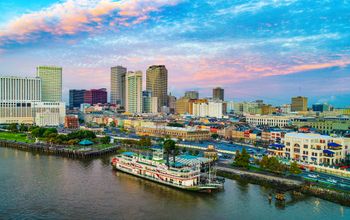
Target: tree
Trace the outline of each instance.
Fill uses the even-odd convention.
[[[20,124],[20,126],[19,131],[23,132],[27,132],[28,130],[28,126],[27,126],[24,124]]]
[[[297,163],[298,162],[293,161],[290,165],[289,169],[290,173],[295,174],[296,174],[296,175],[301,173],[302,172]]]
[[[187,149],[186,151],[186,148],[182,148],[182,152],[183,154],[186,153]]]
[[[100,139],[100,140],[102,144],[109,144],[111,139],[111,137],[109,136],[105,136]]]
[[[260,161],[259,164],[260,168],[265,169],[267,169],[268,165],[268,160],[269,160],[268,156],[264,155]]]
[[[13,123],[11,124],[6,128],[12,132],[16,132],[14,133],[18,132],[17,123]]]
[[[109,124],[110,127],[116,127],[116,125],[115,121],[111,121]]]
[[[241,167],[248,168],[249,166],[250,155],[247,152],[245,148],[243,148],[241,154],[238,150],[236,151],[235,162],[236,166]]]
[[[220,136],[219,135],[215,133],[211,135],[212,139],[216,139]]]
[[[180,150],[178,146],[176,145],[175,145],[172,151],[173,161],[174,165],[176,161],[176,159],[175,161],[176,156],[180,154]]]
[[[176,145],[175,141],[171,140],[172,139],[168,139],[164,141],[163,148],[166,155],[167,162],[168,168],[170,167],[170,163],[169,160],[170,156],[176,147]]]
[[[139,142],[140,145],[144,147],[147,147],[152,146],[152,143],[150,138],[146,137],[141,137],[140,141]]]
[[[48,137],[52,134],[57,134],[58,132],[56,128],[48,128],[43,132],[42,136],[47,138]]]

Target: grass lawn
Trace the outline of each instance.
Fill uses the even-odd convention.
[[[0,132],[0,139],[3,140],[10,140],[19,142],[32,143],[35,141],[33,140],[31,140],[27,139],[27,135],[22,133],[3,132]]]

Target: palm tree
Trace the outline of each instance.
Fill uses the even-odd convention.
[[[175,160],[176,156],[180,154],[180,150],[178,146],[174,144],[174,148],[172,149],[173,163],[175,164],[176,161]]]
[[[163,145],[163,149],[166,154],[166,156],[168,168],[170,167],[170,163],[169,160],[170,154],[172,154],[173,153],[175,148],[176,148],[175,142],[173,140],[169,139],[168,139],[164,141]]]

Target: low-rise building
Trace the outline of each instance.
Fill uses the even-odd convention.
[[[77,115],[69,115],[65,117],[65,120],[64,127],[70,129],[78,129],[79,127],[79,119]]]
[[[135,128],[136,132],[137,135],[144,136],[162,137],[169,136],[170,138],[174,138],[187,141],[196,141],[209,140],[211,137],[210,132],[207,130],[199,130],[193,127],[185,128],[178,127],[162,126],[139,126]]]
[[[294,132],[285,134],[282,144],[274,144],[270,145],[269,150],[270,154],[279,156],[294,160],[311,164],[327,164],[331,165],[336,164],[345,159],[350,152],[350,138],[334,137],[324,135],[308,133],[296,133]]]
[[[288,126],[292,124],[292,120],[296,118],[296,116],[284,115],[253,115],[247,114],[249,115],[245,115],[246,121],[248,124],[256,126],[257,125],[264,125],[272,127],[284,127]]]

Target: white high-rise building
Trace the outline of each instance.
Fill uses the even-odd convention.
[[[210,101],[207,103],[193,103],[193,114],[194,116],[203,117],[209,117],[222,118],[223,114],[222,115],[223,103],[220,101]]]
[[[122,106],[126,105],[125,104],[125,77],[127,72],[127,68],[121,66],[111,67],[111,98],[111,104],[118,104]]]
[[[40,126],[56,126],[64,122],[65,110],[65,103],[61,102],[42,102],[42,87],[41,85],[42,79],[38,77],[22,77],[4,76],[0,78],[0,124],[8,124],[12,123],[27,124],[36,124]]]
[[[41,78],[42,84],[42,101],[47,102],[61,102],[62,100],[62,69],[61,67],[49,66],[41,66],[37,67],[37,76]]]
[[[125,108],[126,112],[135,113],[142,113],[142,73],[141,71],[137,71],[135,72],[129,71],[126,76],[126,90],[125,88],[126,93],[126,97]]]

